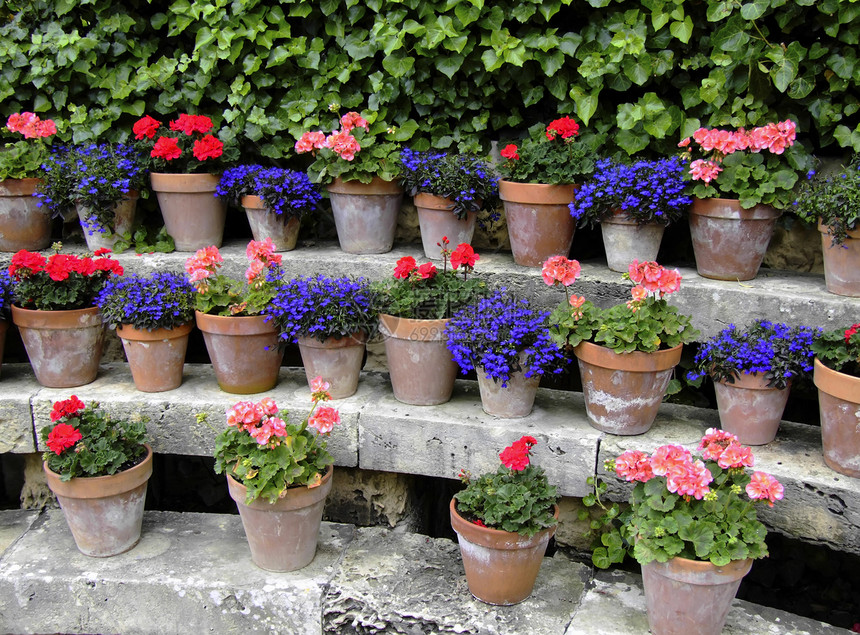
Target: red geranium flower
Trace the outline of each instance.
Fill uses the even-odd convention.
[[[147,115],[135,123],[133,127],[133,131],[137,140],[141,140],[144,138],[153,139],[156,132],[162,123]]]
[[[418,267],[417,271],[421,279],[429,279],[435,277],[437,270],[434,264],[429,262],[425,263]]]
[[[178,145],[178,141],[176,138],[168,137],[161,137],[156,141],[150,155],[154,158],[161,158],[168,161],[181,157],[182,151]]]
[[[514,144],[508,144],[500,153],[503,158],[514,160],[519,160],[518,147]]]
[[[180,114],[176,120],[170,122],[170,129],[176,131],[181,131],[190,137],[194,132],[198,132],[202,134],[206,134],[212,129],[213,125],[211,119],[205,116],[199,115]]]
[[[77,257],[67,254],[54,254],[49,258],[44,270],[53,281],[62,281],[67,279],[71,273],[75,272],[77,268]]]
[[[46,263],[46,258],[40,254],[31,252],[25,250],[21,250],[13,255],[8,271],[10,275],[14,277],[21,269],[26,273],[37,273],[43,270]]]
[[[53,404],[53,408],[50,414],[51,421],[55,422],[60,419],[65,417],[67,418],[75,415],[81,410],[85,408],[85,404],[76,396],[72,395],[69,399],[58,401]]]
[[[451,254],[451,265],[455,270],[462,265],[468,268],[473,268],[480,256],[474,252],[474,250],[468,243],[460,243],[457,247]]]
[[[523,436],[501,452],[499,456],[503,464],[506,467],[515,471],[523,471],[529,464],[529,455],[531,447],[537,444],[537,440],[533,437],[529,436]]]
[[[93,264],[96,270],[112,273],[119,276],[124,274],[124,270],[118,261],[108,258],[98,258],[93,261]]]
[[[223,143],[215,137],[211,135],[208,135],[195,141],[193,147],[193,156],[199,161],[203,161],[210,158],[216,158],[221,156],[223,152]]]
[[[46,444],[51,451],[58,455],[68,448],[73,447],[82,437],[80,431],[70,425],[63,423],[58,423],[51,431],[48,436]]]
[[[858,323],[853,325],[845,331],[845,342],[846,344],[850,343],[851,337],[860,330],[860,323]]]
[[[567,139],[578,135],[579,130],[579,126],[574,120],[566,116],[565,117],[555,120],[547,126],[546,136],[548,140],[554,140],[558,134],[563,139]]]
[[[408,278],[412,271],[416,269],[416,263],[415,258],[408,256],[399,259],[396,264],[394,271],[394,277],[398,279],[404,279]]]

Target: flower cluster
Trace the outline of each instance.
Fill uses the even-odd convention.
[[[123,275],[123,267],[116,261],[109,257],[82,257],[56,252],[47,258],[38,253],[21,250],[13,256],[8,271],[13,283],[13,292],[16,301],[22,308],[44,310],[63,310],[85,308],[93,305],[95,297],[109,278],[114,275],[119,276]]]
[[[529,462],[531,449],[538,443],[534,437],[524,436],[498,454],[502,463],[495,473],[486,473],[474,479],[466,470],[461,470],[459,477],[467,487],[455,495],[457,513],[476,525],[511,532],[530,537],[545,529],[556,525],[555,506],[558,500],[557,487],[549,485],[544,469]]]
[[[295,144],[295,149],[298,154],[309,152],[314,153],[317,149],[328,148],[343,160],[352,161],[361,149],[360,144],[350,132],[355,128],[362,128],[366,131],[369,130],[369,123],[357,112],[351,111],[342,116],[340,120],[341,128],[327,136],[321,131],[306,131]]]
[[[560,373],[565,359],[561,350],[550,336],[547,323],[549,312],[533,309],[527,299],[519,299],[509,294],[503,289],[489,297],[480,299],[474,304],[464,307],[451,318],[446,326],[447,347],[464,374],[474,369],[499,382],[504,388],[514,372],[521,372],[527,378],[547,372]]]
[[[552,141],[559,137],[569,144],[571,139],[579,134],[579,126],[574,120],[566,116],[551,122],[546,129],[546,136],[547,140]]]
[[[820,362],[833,370],[856,377],[860,377],[860,322],[845,329],[837,329],[821,333],[812,346],[812,350]]]
[[[150,157],[156,160],[156,165],[162,170],[180,173],[201,171],[212,169],[204,166],[204,162],[220,158],[224,153],[224,143],[211,133],[214,125],[210,118],[202,115],[193,115],[182,113],[176,119],[169,122],[168,131],[161,132],[163,123],[148,115],[144,116],[133,125],[133,132],[136,140],[141,141],[152,142]],[[191,142],[190,154],[186,145]]]
[[[57,130],[55,122],[49,119],[42,120],[33,112],[12,113],[7,119],[6,128],[10,132],[22,135],[24,140],[19,139],[13,143],[6,143],[0,155],[0,180],[12,178],[17,179],[35,177],[41,165],[47,157],[48,153],[45,140],[56,134]]]
[[[819,222],[826,227],[831,239],[831,248],[843,245],[848,237],[848,232],[860,228],[860,155],[856,155],[848,166],[833,174],[819,174],[810,169],[791,210],[806,222]]]
[[[637,285],[631,290],[633,301],[627,305],[634,311],[644,299],[650,296],[661,298],[679,290],[682,278],[678,269],[668,269],[654,261],[643,261],[633,260],[628,267],[628,272],[623,276]]]
[[[684,162],[679,156],[652,161],[640,160],[631,165],[615,163],[608,159],[597,160],[595,172],[590,180],[577,190],[575,199],[569,206],[572,216],[582,225],[596,223],[615,212],[623,213],[640,223],[655,222],[666,224],[677,221],[692,202],[692,198],[685,194]]]
[[[216,189],[216,196],[224,197],[236,204],[241,204],[242,197],[251,195],[260,196],[268,211],[287,220],[293,217],[301,217],[305,214],[317,209],[322,197],[305,172],[273,167],[267,168],[260,165],[241,165],[225,170]]]
[[[12,280],[8,272],[8,269],[0,269],[0,316],[5,312],[8,312],[12,298],[13,288]]]
[[[22,134],[25,139],[50,137],[58,132],[54,121],[50,119],[41,120],[35,113],[29,112],[23,112],[21,113],[14,113],[9,116],[7,120],[6,127],[9,131]]]
[[[688,380],[697,381],[706,375],[712,376],[714,380],[732,383],[743,374],[761,373],[767,380],[770,387],[784,388],[797,376],[807,374],[812,370],[814,354],[812,348],[814,340],[821,335],[821,330],[803,326],[791,327],[785,324],[760,320],[742,332],[733,324],[700,346],[694,360],[695,368],[688,373]]]
[[[184,277],[179,274],[171,272],[155,272],[145,275],[133,274],[109,280],[95,298],[95,304],[99,307],[103,320],[112,328],[122,325],[130,325],[137,329],[151,330],[164,328],[169,329],[192,322],[194,315],[194,289]]]
[[[307,417],[298,424],[290,423],[273,399],[267,397],[256,403],[248,401],[238,402],[226,411],[227,429],[221,432],[216,439],[215,460],[215,472],[225,472],[247,486],[246,504],[262,497],[272,503],[283,497],[288,488],[303,486],[311,488],[320,485],[325,471],[333,460],[327,449],[326,438],[341,419],[336,409],[321,404],[330,398],[328,383],[317,377],[312,382],[312,407]]]

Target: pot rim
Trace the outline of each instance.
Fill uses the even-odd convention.
[[[308,507],[326,498],[332,487],[333,469],[333,464],[329,463],[319,485],[313,488],[309,488],[305,485],[291,487],[287,489],[284,497],[273,503],[265,499],[256,499],[250,503],[245,502],[247,494],[247,486],[231,476],[229,471],[225,472],[231,496],[237,504],[252,509],[264,511],[288,511]],[[240,494],[241,500],[237,500],[233,495],[234,491]]]
[[[739,375],[735,374],[736,379],[734,383],[729,382],[724,380],[716,381],[715,382],[727,387],[751,390],[768,391],[788,390],[791,386],[791,379],[789,379],[785,388],[779,388],[767,385],[767,380],[764,373],[756,372],[750,373],[743,370]]]
[[[553,505],[556,522],[554,526],[546,528],[531,537],[526,537],[517,533],[486,527],[481,527],[468,521],[460,515],[456,508],[456,498],[452,497],[449,506],[452,527],[457,534],[469,542],[494,549],[505,550],[513,550],[533,547],[549,540],[558,528],[559,508],[558,504]]]
[[[604,368],[633,372],[652,372],[669,370],[678,364],[680,360],[683,344],[667,349],[663,349],[650,353],[635,351],[627,353],[617,353],[606,347],[591,342],[583,341],[573,349],[574,355],[579,359],[587,363]]]
[[[377,196],[396,196],[401,195],[405,192],[396,180],[387,180],[375,175],[370,183],[364,183],[355,179],[345,180],[340,177],[336,177],[331,183],[325,186],[329,193],[352,195]]]
[[[714,197],[706,198],[694,197],[688,211],[690,215],[732,220],[753,220],[770,221],[780,217],[783,212],[769,205],[763,204],[756,205],[752,208],[745,208],[741,207],[739,199]]]
[[[571,183],[565,184],[552,184],[528,182],[520,182],[501,179],[499,183],[499,198],[503,201],[516,203],[558,205],[567,205],[573,201],[579,185]]]
[[[152,473],[153,450],[149,443],[143,443],[147,450],[147,454],[141,462],[131,468],[112,475],[89,477],[74,477],[68,481],[61,481],[59,474],[55,473],[48,467],[47,462],[43,460],[43,467],[50,489],[58,496],[77,499],[101,499],[131,491],[148,481]],[[87,491],[80,491],[81,487],[85,487]]]
[[[754,559],[731,560],[726,566],[718,566],[708,561],[693,560],[676,556],[665,562],[653,561],[641,565],[642,567],[649,566],[658,574],[676,581],[694,584],[700,583],[699,576],[710,573],[725,578],[724,583],[742,578],[750,571]]]
[[[137,341],[157,341],[171,339],[177,339],[188,335],[194,326],[193,321],[170,328],[159,328],[151,330],[145,329],[139,329],[129,324],[121,324],[116,327],[116,333],[122,339]]]
[[[829,225],[824,225],[819,218],[817,222],[817,230],[824,236],[830,236],[831,234]],[[847,230],[847,235],[849,239],[860,239],[860,222],[857,227],[854,229]]]
[[[102,325],[101,315],[98,306],[85,307],[80,309],[53,310],[25,309],[13,303],[11,306],[12,320],[14,324],[28,328],[51,330],[73,328],[87,328]]]
[[[220,180],[220,173],[166,173],[150,172],[150,181],[152,189],[157,192],[192,193],[214,192]]]
[[[266,321],[264,315],[240,316],[220,316],[208,314],[195,310],[195,321],[200,331],[222,335],[250,335],[278,333],[273,321]]]
[[[383,336],[416,341],[439,341],[447,339],[444,332],[450,318],[434,319],[420,319],[399,317],[381,313],[378,315],[380,326],[380,332]]]
[[[297,343],[301,346],[324,349],[358,347],[365,346],[368,338],[367,332],[363,330],[359,330],[352,333],[344,334],[337,336],[331,336],[322,342],[315,337],[306,335],[297,337]]]
[[[860,403],[860,378],[833,370],[824,364],[816,357],[814,361],[813,381],[815,385],[819,390],[842,400],[855,404]]]
[[[36,190],[37,186],[42,182],[42,179],[35,177],[26,177],[19,179],[11,178],[0,180],[0,197],[11,197],[32,196]]]

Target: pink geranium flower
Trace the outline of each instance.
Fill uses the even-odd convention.
[[[615,469],[616,473],[627,481],[637,481],[646,482],[655,476],[650,463],[650,458],[646,453],[635,450],[629,450],[618,456],[615,462]]]
[[[746,492],[751,499],[756,500],[768,500],[771,508],[774,502],[783,498],[784,494],[784,487],[772,476],[763,472],[757,471],[752,474],[750,483],[746,487]]]
[[[651,460],[651,467],[655,475],[661,476],[665,475],[675,466],[689,461],[691,456],[690,452],[681,446],[675,445],[665,445],[658,448],[654,453]]]
[[[547,285],[553,285],[558,282],[565,287],[572,285],[580,275],[581,271],[581,266],[577,260],[570,260],[563,256],[560,255],[556,256],[552,256],[545,261],[542,268],[542,277]]]
[[[308,426],[316,429],[321,434],[327,434],[331,432],[335,424],[339,424],[341,420],[337,409],[327,406],[320,406],[308,419]]]

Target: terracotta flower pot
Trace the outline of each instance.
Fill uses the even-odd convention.
[[[656,260],[665,228],[662,223],[654,222],[640,224],[625,213],[618,211],[600,221],[604,246],[609,269],[618,272],[627,272],[629,264],[634,260],[641,262]]]
[[[114,208],[114,219],[111,226],[102,231],[97,228],[90,227],[87,218],[93,214],[92,208],[81,204],[76,205],[76,209],[84,235],[88,250],[93,251],[104,248],[113,250],[115,244],[118,240],[120,234],[131,231],[134,224],[137,205],[139,197],[138,191],[129,191],[127,198],[119,202]]]
[[[789,396],[790,385],[783,389],[769,387],[763,373],[743,373],[732,383],[721,381],[714,383],[719,415],[722,429],[736,435],[743,445],[764,445],[774,440]]]
[[[117,334],[121,339],[134,381],[136,389],[143,392],[161,392],[177,388],[181,385],[188,340],[193,324],[189,323],[170,329],[163,328],[151,331],[144,329],[138,329],[130,325],[121,325],[116,328]]]
[[[414,405],[437,405],[450,400],[458,367],[447,347],[447,341],[444,331],[447,324],[447,319],[433,320],[409,319],[380,314],[380,331],[384,338],[387,361],[394,395],[397,400]]]
[[[241,203],[245,210],[254,240],[260,241],[271,238],[277,252],[288,251],[295,249],[300,227],[300,219],[296,216],[285,218],[269,211],[259,196],[246,196],[241,198]]]
[[[106,557],[126,552],[135,546],[140,538],[147,484],[152,472],[152,448],[146,444],[147,454],[143,461],[131,468],[113,475],[96,477],[77,477],[65,482],[43,462],[43,467],[49,487],[56,495],[79,550],[87,556]]]
[[[749,280],[755,278],[769,244],[775,224],[781,213],[769,205],[758,205],[751,209],[742,208],[738,200],[717,198],[703,199],[694,198],[689,214],[691,235],[698,274],[704,277],[722,280]]]
[[[616,435],[637,435],[648,431],[652,425],[664,396],[674,368],[680,360],[683,345],[653,353],[635,352],[618,354],[608,348],[588,342],[582,342],[574,349],[581,375],[586,411],[590,424],[596,429]]]
[[[273,324],[264,320],[264,316],[214,316],[195,311],[197,327],[203,332],[205,344],[220,388],[225,392],[237,394],[250,394],[262,392],[273,388],[277,382],[284,351],[279,347],[278,334]]]
[[[421,237],[426,259],[441,260],[441,247],[436,243],[441,243],[443,237],[447,237],[453,248],[462,243],[470,243],[473,236],[478,212],[468,212],[464,219],[460,219],[453,213],[454,203],[450,199],[419,192],[414,198],[414,203],[417,210]]]
[[[466,520],[456,511],[456,500],[452,499],[450,505],[451,525],[457,535],[469,590],[476,599],[492,605],[510,605],[519,603],[528,598],[532,591],[550,538],[555,534],[556,526],[541,531],[530,538],[514,533],[479,526]],[[556,505],[554,517],[558,519],[559,509]]]
[[[52,388],[66,388],[84,385],[95,380],[101,358],[104,338],[104,328],[98,308],[94,307],[74,310],[45,311],[25,309],[12,304],[12,321],[18,326],[20,334],[36,377],[41,385]]]
[[[298,337],[298,344],[309,386],[312,380],[318,376],[330,383],[331,399],[339,399],[351,396],[356,392],[364,356],[367,334],[363,332],[357,332],[343,337],[331,337],[322,342],[313,337]]]
[[[815,358],[813,380],[818,390],[823,451],[825,463],[832,469],[840,473],[856,478],[860,478],[860,378],[832,370]]]
[[[825,284],[828,291],[835,294],[852,297],[860,297],[860,227],[848,232],[848,236],[842,245],[834,245],[827,227],[819,223],[818,229],[821,233],[825,279]]]
[[[331,204],[341,250],[354,254],[376,254],[390,252],[393,245],[397,221],[403,198],[403,190],[397,183],[376,177],[368,184],[357,181],[344,181],[338,177],[328,188]]]
[[[551,255],[569,255],[577,221],[571,216],[568,205],[574,200],[576,185],[555,185],[524,183],[499,180],[499,194],[504,206],[509,237],[514,260],[519,265],[538,268]]]
[[[476,367],[476,373],[483,411],[488,414],[504,418],[521,418],[527,416],[531,413],[541,378],[541,375],[534,375],[527,379],[522,372],[514,372],[504,388],[500,382],[487,377],[482,367]]]
[[[229,493],[237,505],[248,541],[254,565],[266,570],[280,572],[292,571],[303,568],[313,560],[316,551],[320,526],[326,498],[332,486],[333,467],[329,466],[319,486],[310,488],[304,486],[287,489],[285,496],[273,504],[264,499],[258,499],[246,505],[247,488],[227,474]]]
[[[9,179],[0,181],[0,251],[13,253],[22,250],[35,251],[45,249],[51,244],[51,214],[47,206],[38,207],[39,200],[33,195],[41,181],[35,178]]]
[[[724,567],[718,567],[710,563],[675,557],[664,563],[655,561],[641,566],[650,630],[653,635],[720,635],[742,578],[748,573],[752,565],[752,559],[732,561]]]
[[[173,237],[177,251],[194,251],[211,245],[221,247],[226,217],[226,202],[213,195],[221,177],[216,174],[184,174],[150,173],[152,188],[157,197],[167,232]]]

